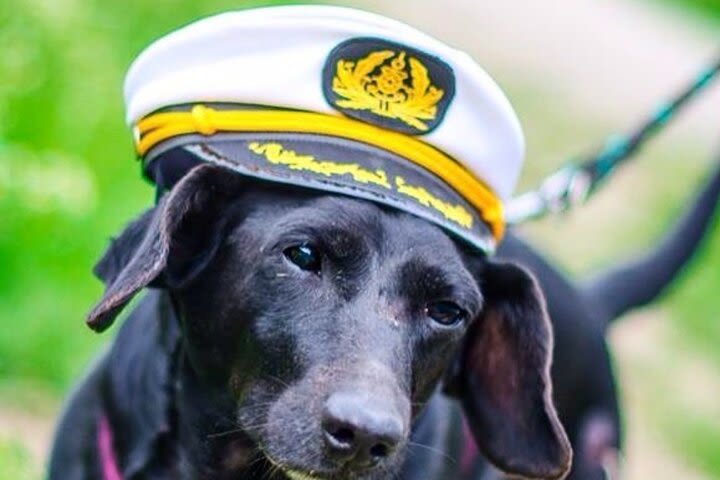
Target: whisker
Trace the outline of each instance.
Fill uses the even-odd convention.
[[[247,425],[240,425],[236,428],[224,431],[212,433],[207,435],[207,438],[216,438],[225,436],[237,433],[255,431],[259,431],[269,425],[269,422],[264,422],[255,424]]]
[[[397,472],[391,470],[386,466],[382,466],[381,469],[382,470],[386,473],[390,475],[393,479],[397,480],[400,479],[399,473],[395,473]]]
[[[237,433],[244,431],[244,428],[238,428],[230,430],[209,434],[205,438],[211,439],[215,438],[219,438]]]
[[[411,446],[423,448],[429,451],[440,455],[446,458],[455,464],[457,464],[457,460],[443,451],[434,447],[411,441],[408,441],[408,445]]]
[[[256,446],[256,450],[255,454],[257,455],[255,459],[253,460],[248,464],[247,468],[249,468],[267,459],[264,453],[261,448],[257,447]]]
[[[276,382],[282,386],[286,388],[290,388],[291,386],[287,382],[280,378],[276,376],[272,375],[268,375],[265,377]]]

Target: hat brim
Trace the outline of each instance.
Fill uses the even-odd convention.
[[[313,134],[281,133],[216,133],[210,137],[197,134],[192,134],[175,137],[159,144],[144,156],[145,174],[161,188],[169,188],[193,166],[200,162],[208,162],[228,168],[250,178],[345,195],[368,200],[400,210],[430,221],[488,255],[494,252],[496,242],[489,227],[482,219],[476,209],[439,178],[422,168],[388,151],[349,139]]]

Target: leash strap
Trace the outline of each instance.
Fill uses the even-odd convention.
[[[537,190],[524,193],[511,201],[507,210],[507,222],[512,225],[543,217],[549,213],[555,214],[564,212],[574,206],[585,202],[614,170],[637,152],[641,146],[661,130],[685,106],[714,80],[720,71],[720,56],[711,66],[705,69],[695,78],[693,82],[670,101],[660,104],[650,116],[628,135],[612,135],[599,150],[584,161],[569,163],[545,179]]]
[[[102,480],[122,480],[113,450],[113,437],[111,428],[107,416],[103,414],[99,418],[97,426],[97,433],[98,451],[100,459],[102,475]]]

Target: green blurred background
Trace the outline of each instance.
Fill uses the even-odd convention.
[[[128,129],[124,126],[121,87],[124,73],[134,56],[157,36],[207,14],[274,2],[230,0],[1,0],[0,15],[0,480],[40,479],[52,424],[65,394],[112,335],[97,336],[84,327],[83,315],[102,290],[89,271],[110,237],[152,201],[152,189],[140,179]],[[720,295],[720,232],[715,228],[699,256],[671,293],[658,305],[626,318],[610,334],[624,401],[628,438],[625,478],[720,478]],[[574,45],[597,74],[573,79],[547,62],[548,75],[531,75],[523,66],[534,61],[542,70],[547,49],[527,58],[521,42],[512,50],[490,45],[480,29],[455,28],[453,18],[476,8],[468,0],[428,1],[368,1],[328,2],[363,6],[404,19],[468,49],[499,80],[519,112],[528,137],[528,165],[521,185],[528,188],[570,156],[585,152],[611,132],[634,124],[653,104],[637,97],[645,69],[633,73],[634,82],[622,80],[623,58],[606,58],[600,72],[591,46]],[[719,138],[705,115],[694,120],[705,128],[673,128],[668,136],[644,151],[639,161],[623,169],[591,203],[565,219],[551,219],[523,228],[523,233],[568,271],[581,276],[639,252],[660,237],[713,164],[713,150]],[[674,35],[687,35],[695,59],[709,58],[720,21],[720,0],[662,0],[656,3],[633,0],[583,0],[571,13],[615,10],[610,18],[651,18],[643,28],[671,29]],[[654,99],[673,92],[694,70],[669,64],[664,42],[641,36],[632,25],[608,25],[608,37],[624,27],[630,43],[637,35],[655,55],[636,59],[649,67],[657,63],[678,75],[650,90]],[[508,7],[489,9],[496,21],[513,25],[532,3],[507,2]],[[534,43],[532,30],[493,37]],[[565,0],[539,29],[564,29],[557,17]],[[573,31],[568,29],[568,43],[584,41]],[[564,52],[555,50],[553,58],[562,60]]]

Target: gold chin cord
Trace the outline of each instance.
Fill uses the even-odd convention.
[[[202,105],[195,105],[187,111],[162,112],[151,114],[138,122],[135,131],[135,146],[139,155],[144,156],[151,148],[168,139],[186,134],[199,134],[209,136],[220,132],[235,133],[266,133],[271,132],[315,134],[331,136],[357,141],[388,151],[421,167],[441,179],[475,208],[481,217],[490,227],[496,242],[502,238],[505,226],[502,203],[492,190],[448,155],[417,138],[381,128],[345,117],[306,111],[284,110],[218,110]]]

